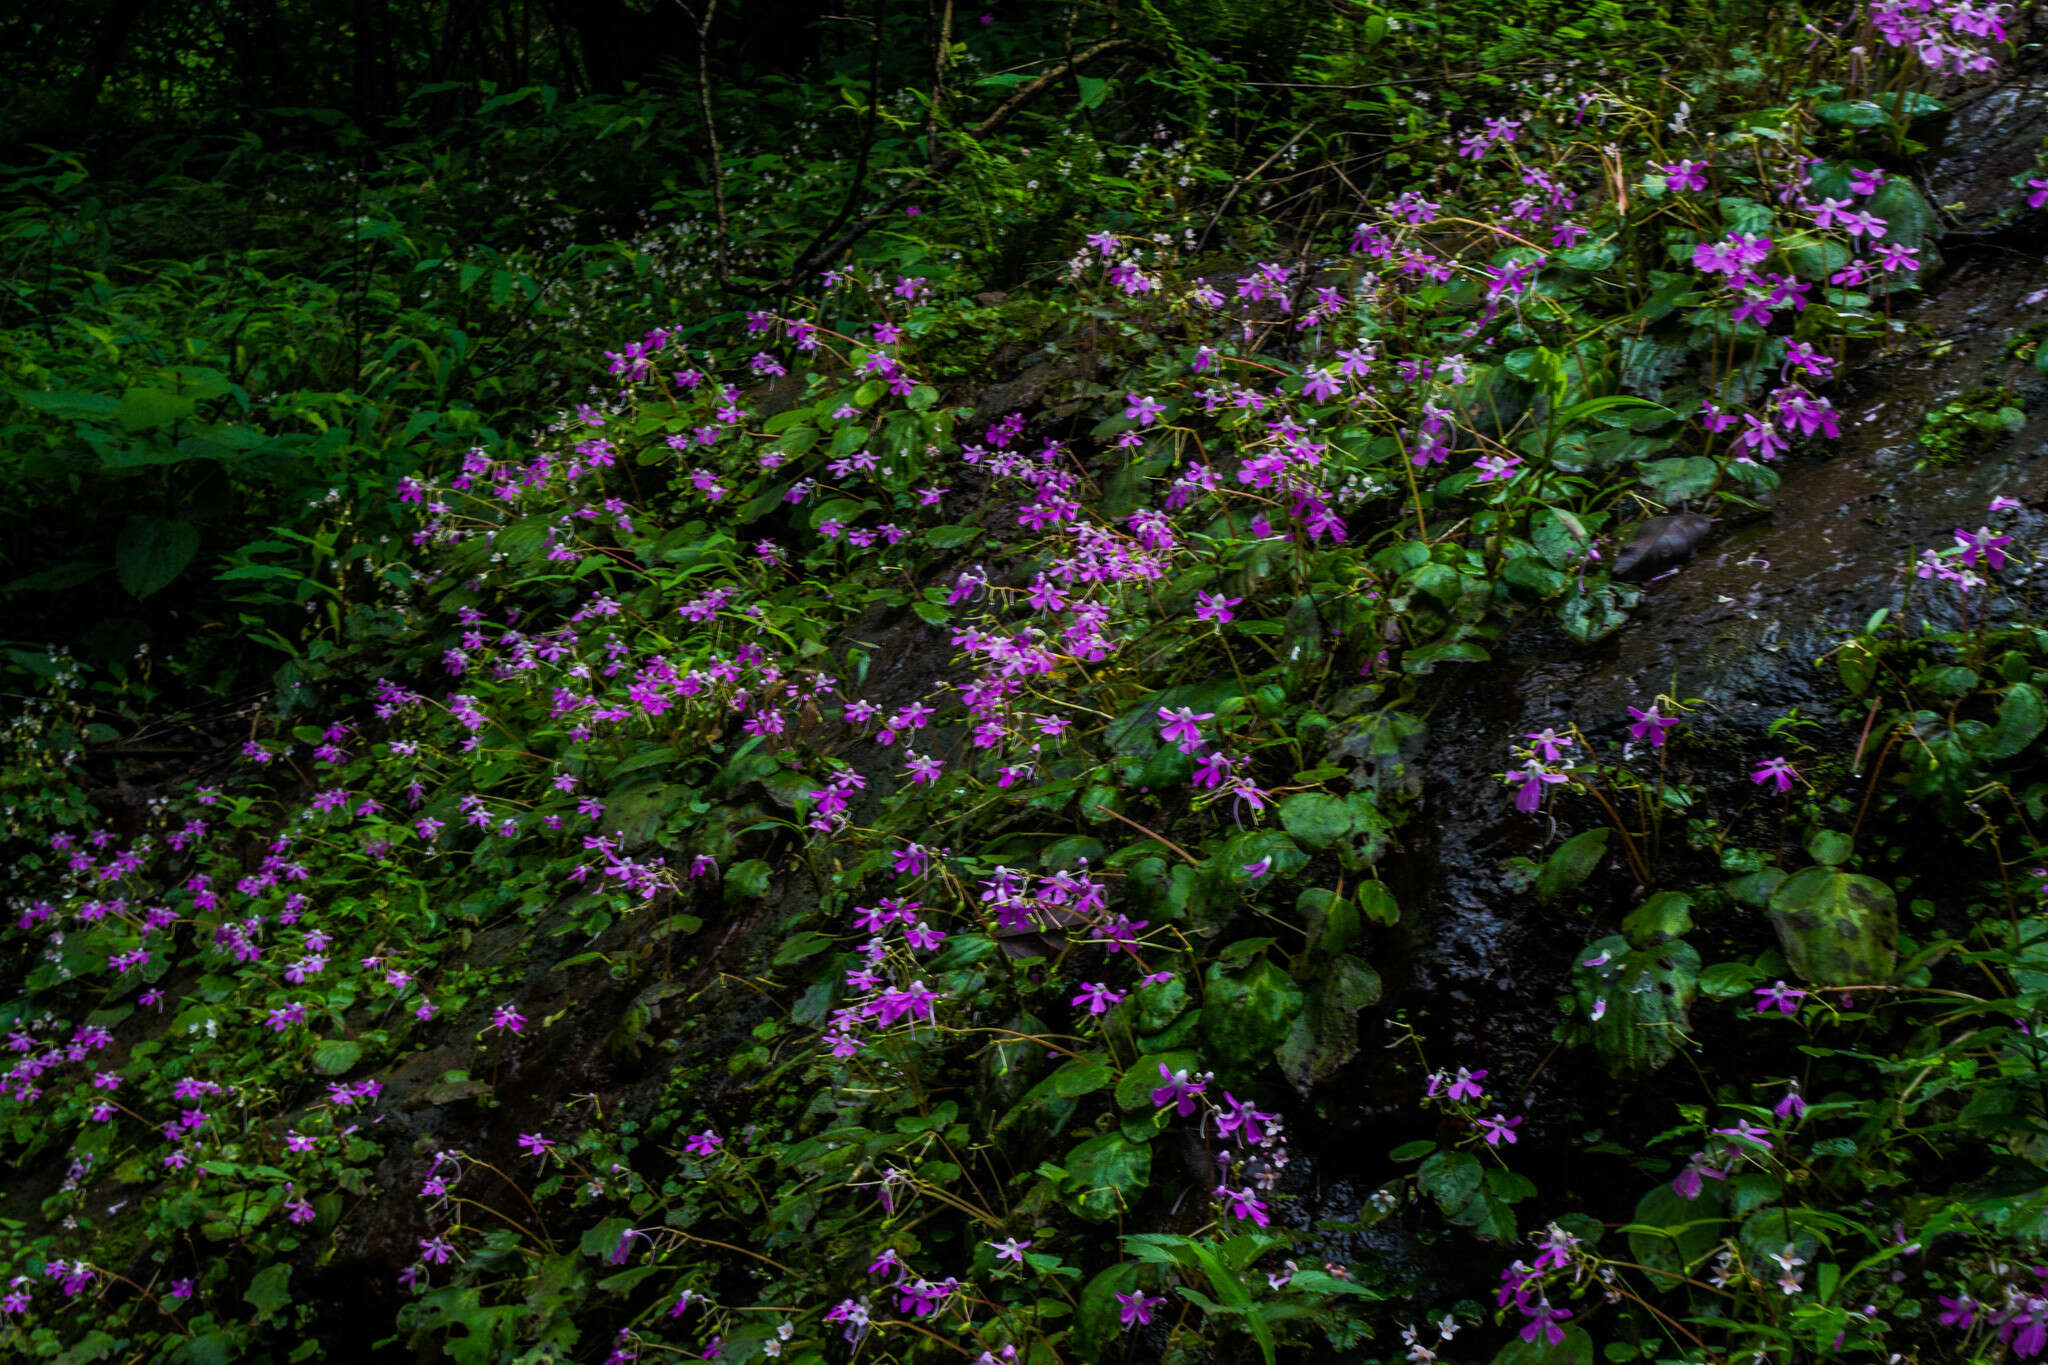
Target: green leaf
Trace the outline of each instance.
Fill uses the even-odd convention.
[[[190,523],[148,516],[133,516],[124,525],[115,545],[115,567],[120,585],[138,599],[146,599],[172,584],[191,562],[200,546],[199,532]]]
[[[243,1298],[257,1309],[259,1319],[275,1316],[292,1302],[289,1285],[293,1267],[288,1263],[274,1263],[265,1267],[253,1276]]]
[[[1067,1176],[1063,1193],[1070,1210],[1089,1222],[1107,1222],[1127,1210],[1130,1203],[1141,1197],[1150,1178],[1151,1147],[1131,1142],[1119,1133],[1108,1133],[1086,1140],[1067,1154],[1062,1164]]]
[[[1983,757],[1996,760],[2014,757],[2032,744],[2048,724],[2048,710],[2038,689],[2026,682],[2016,682],[2008,689],[2000,704],[1995,725],[1989,730],[1973,738],[1969,746]]]
[[[968,525],[950,524],[928,528],[923,534],[927,543],[938,549],[950,549],[969,542],[980,534],[980,528]]]
[[[1719,479],[1719,468],[1712,459],[1703,455],[1647,461],[1641,466],[1640,481],[1658,501],[1669,502],[1700,497],[1711,491]]]
[[[1263,955],[1242,971],[1232,972],[1221,963],[1212,964],[1206,976],[1201,1018],[1207,1063],[1220,1072],[1234,1076],[1255,1074],[1271,1060],[1306,1004],[1303,990],[1284,970]]]
[[[1078,75],[1076,80],[1079,91],[1077,108],[1085,110],[1099,107],[1106,99],[1110,83],[1107,79]]]
[[[1663,1067],[1675,1057],[1689,1025],[1688,1007],[1698,992],[1700,961],[1697,951],[1681,939],[1637,949],[1621,936],[1608,936],[1589,945],[1577,954],[1571,974],[1575,1018],[1564,1025],[1561,1036],[1574,1039],[1590,1036],[1611,1073],[1618,1075],[1644,1075]]]
[[[1748,994],[1766,974],[1750,963],[1719,963],[1703,971],[1699,978],[1701,992],[1711,1000],[1726,1000]]]
[[[1290,1082],[1303,1093],[1337,1073],[1356,1056],[1359,1049],[1356,1013],[1381,999],[1382,984],[1377,972],[1356,957],[1341,955],[1309,991],[1307,1007],[1293,1021],[1277,1052],[1277,1061]]]
[[[741,898],[758,898],[766,894],[772,870],[769,864],[759,859],[750,859],[737,864],[724,873],[724,897],[729,901]]]
[[[1536,880],[1536,893],[1539,900],[1547,903],[1584,882],[1596,868],[1605,855],[1610,829],[1604,825],[1573,837],[1557,848],[1547,859]]]
[[[1827,867],[1812,867],[1791,875],[1773,896],[1769,905],[1782,949],[1796,974],[1820,986],[1888,983],[1896,962],[1898,936],[1895,896],[1886,884],[1874,878]]]
[[[1577,517],[1570,512],[1540,505],[1531,515],[1530,528],[1531,539],[1538,553],[1556,569],[1570,568],[1583,558],[1591,542],[1591,535]]]
[[[1816,863],[1832,867],[1845,863],[1853,851],[1853,842],[1848,836],[1837,831],[1817,827],[1808,834],[1804,846],[1807,853]]]
[[[1708,1180],[1699,1199],[1688,1202],[1665,1182],[1659,1182],[1643,1195],[1636,1206],[1633,1223],[1624,1228],[1635,1261],[1653,1270],[1685,1273],[1711,1251],[1718,1239],[1721,1226],[1719,1182]],[[1653,1275],[1653,1282],[1675,1289],[1676,1283]]]
[[[1183,1072],[1193,1073],[1201,1069],[1201,1055],[1191,1050],[1174,1050],[1141,1055],[1118,1080],[1115,1095],[1119,1106],[1126,1111],[1152,1107],[1151,1092],[1165,1085],[1167,1076]],[[1161,1067],[1165,1068],[1166,1075],[1162,1076]]]
[[[120,401],[111,395],[70,390],[50,391],[11,391],[11,396],[27,405],[64,419],[87,421],[106,421],[115,418],[121,407]]]
[[[357,1041],[342,1039],[324,1040],[316,1046],[312,1055],[312,1064],[315,1071],[323,1075],[337,1075],[345,1073],[356,1065],[363,1051],[362,1045]]]
[[[1623,920],[1623,931],[1631,946],[1638,949],[1648,949],[1681,937],[1692,929],[1691,897],[1681,892],[1664,891],[1654,895]]]
[[[1310,792],[1290,796],[1278,805],[1282,826],[1303,846],[1319,850],[1329,846],[1351,831],[1353,814],[1342,798],[1324,792]]]
[[[1061,1098],[1074,1099],[1108,1087],[1117,1079],[1114,1070],[1104,1061],[1093,1059],[1075,1059],[1067,1062],[1053,1072],[1050,1078],[1052,1091]]]
[[[1641,599],[1641,589],[1632,584],[1606,582],[1588,591],[1576,594],[1565,603],[1560,612],[1560,619],[1568,637],[1578,644],[1589,645],[1613,633],[1627,623],[1627,612]]]
[[[117,420],[125,430],[135,432],[170,425],[191,416],[196,410],[197,405],[193,398],[153,388],[142,387],[128,390],[122,395],[117,412]]]
[[[1510,1339],[1493,1358],[1491,1365],[1592,1365],[1594,1357],[1594,1344],[1588,1331],[1575,1326],[1567,1326],[1562,1341],[1552,1344],[1541,1334],[1534,1342],[1525,1342],[1518,1335]]]
[[[1398,922],[1400,915],[1400,908],[1396,899],[1385,883],[1376,880],[1361,883],[1355,894],[1359,910],[1366,918],[1383,925],[1392,925]]]
[[[1130,1261],[1116,1261],[1094,1276],[1081,1292],[1075,1320],[1076,1336],[1085,1353],[1083,1359],[1106,1359],[1123,1332],[1118,1293],[1129,1294],[1137,1285],[1138,1264]]]
[[[803,932],[795,935],[784,941],[777,949],[772,960],[773,966],[786,967],[808,959],[833,947],[836,941],[830,936],[814,932]]]
[[[1434,1198],[1446,1215],[1453,1215],[1466,1206],[1479,1191],[1483,1178],[1483,1169],[1478,1159],[1470,1153],[1461,1151],[1440,1151],[1426,1159],[1418,1170],[1418,1184],[1422,1192]]]
[[[1822,122],[1835,127],[1865,128],[1883,126],[1891,122],[1891,117],[1884,108],[1869,100],[1837,100],[1820,105],[1814,112]]]

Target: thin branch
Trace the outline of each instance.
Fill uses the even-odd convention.
[[[1112,53],[1146,48],[1138,39],[1109,38],[1089,46],[1023,86],[965,134],[970,140],[978,141],[1005,125],[1043,92],[1098,57]],[[779,285],[786,289],[825,261],[831,260],[910,199],[926,182],[920,182],[893,194],[827,241],[834,229],[829,228],[795,261]],[[939,156],[930,166],[931,177],[944,176],[965,159],[967,153],[955,146]],[[858,172],[865,170],[865,147]],[[842,210],[840,222],[846,222],[847,210]]]
[[[933,53],[932,89],[930,94],[926,132],[927,162],[936,162],[938,155],[938,124],[944,92],[945,74],[950,46],[953,21],[953,0],[944,0],[941,7],[938,0],[929,0],[936,11],[937,30]]]
[[[709,87],[708,64],[709,45],[708,36],[718,5],[718,0],[708,0],[700,20],[684,0],[677,0],[677,4],[692,19],[697,37],[698,81],[701,108],[710,152],[716,237],[715,252],[715,272],[721,286],[730,286],[730,238],[723,183],[722,154]]]

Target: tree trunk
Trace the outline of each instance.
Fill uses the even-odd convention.
[[[118,65],[136,23],[152,0],[113,0],[103,17],[93,40],[92,48],[72,90],[68,105],[69,121],[74,129],[81,129],[89,124],[104,86]]]

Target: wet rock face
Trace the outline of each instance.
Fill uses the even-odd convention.
[[[2048,238],[2013,214],[1979,229],[1978,211],[2026,200],[2008,181],[2048,129],[2048,89],[2038,72],[1958,105],[1937,148],[1911,169],[1939,204],[1967,201],[1943,247],[1948,267],[1917,300],[1892,300],[1893,337],[1856,358],[1830,395],[1842,410],[1843,436],[1823,455],[1785,459],[1770,514],[1735,523],[1688,512],[1645,520],[1616,557],[1615,577],[1651,583],[1627,627],[1590,649],[1541,626],[1516,633],[1430,708],[1425,790],[1400,861],[1414,872],[1402,903],[1422,910],[1403,924],[1385,1010],[1421,1009],[1437,1053],[1498,1070],[1503,1091],[1520,1096],[1530,1116],[1524,1160],[1548,1143],[1569,1144],[1576,1085],[1599,1085],[1601,1070],[1550,1057],[1557,998],[1566,989],[1573,948],[1615,928],[1632,886],[1613,862],[1588,885],[1591,921],[1564,905],[1541,908],[1502,871],[1508,858],[1541,857],[1561,839],[1598,822],[1598,813],[1566,808],[1555,824],[1514,813],[1499,782],[1511,742],[1524,733],[1577,722],[1609,758],[1626,743],[1627,710],[1665,692],[1703,700],[1700,723],[1717,747],[1690,746],[1680,761],[1697,767],[1689,778],[1732,812],[1747,807],[1750,793],[1740,753],[1769,745],[1765,727],[1790,708],[1835,729],[1833,667],[1813,662],[1884,606],[1898,612],[1913,556],[1983,522],[1992,496],[2015,498],[2027,508],[2005,527],[2030,546],[2048,536],[2048,376],[2008,356],[2009,339],[2048,308]],[[1933,463],[1917,440],[1926,411],[1984,384],[2010,384],[2027,422],[1996,447],[1957,463]],[[1909,614],[1941,624],[1953,601],[1919,588]],[[1371,1090],[1398,1085],[1391,1072],[1369,1082]]]

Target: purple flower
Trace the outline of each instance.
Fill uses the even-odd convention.
[[[1627,708],[1635,723],[1628,728],[1632,740],[1641,741],[1647,738],[1654,749],[1664,746],[1667,731],[1680,723],[1676,717],[1661,716],[1657,705],[1654,701],[1652,707],[1647,710],[1639,710],[1631,705]]]
[[[1524,768],[1506,773],[1502,779],[1516,789],[1514,801],[1515,808],[1522,813],[1533,814],[1540,808],[1544,786],[1568,782],[1567,774],[1547,770],[1539,763],[1533,761]]]
[[[1487,1145],[1497,1147],[1504,1141],[1510,1145],[1517,1143],[1519,1137],[1512,1131],[1524,1121],[1520,1115],[1510,1119],[1498,1113],[1476,1121]]]
[[[1206,1090],[1206,1081],[1193,1081],[1186,1070],[1170,1071],[1166,1063],[1161,1062],[1158,1069],[1166,1084],[1151,1091],[1151,1099],[1156,1107],[1174,1106],[1181,1117],[1191,1117],[1197,1107],[1194,1097]]]
[[[1753,1125],[1745,1119],[1737,1122],[1733,1128],[1712,1130],[1715,1135],[1731,1137],[1767,1150],[1773,1145],[1767,1140],[1769,1130],[1759,1125]]]
[[[1241,1221],[1250,1219],[1259,1227],[1266,1227],[1270,1221],[1266,1205],[1256,1198],[1255,1192],[1249,1188],[1236,1191],[1220,1185],[1214,1193],[1230,1203],[1230,1212]]]
[[[1184,753],[1192,754],[1204,741],[1198,722],[1213,718],[1215,713],[1194,713],[1191,708],[1185,707],[1170,710],[1161,706],[1156,712],[1162,724],[1160,734],[1162,740],[1173,743]]]
[[[1081,993],[1073,997],[1069,1004],[1077,1006],[1086,1005],[1091,1016],[1100,1016],[1108,1012],[1111,1007],[1124,999],[1124,995],[1099,982],[1084,983]]]
[[[1774,780],[1780,793],[1789,792],[1795,780],[1802,780],[1788,760],[1781,756],[1775,756],[1760,762],[1751,775],[1753,783],[1760,785]]]
[[[1707,189],[1707,182],[1701,173],[1709,163],[1686,160],[1680,160],[1669,164],[1653,167],[1665,176],[1668,187],[1674,190],[1699,192]]]
[[[517,1033],[522,1031],[527,1021],[525,1017],[519,1014],[509,1002],[498,1007],[493,1013],[491,1027],[507,1030]]]
[[[689,1154],[700,1157],[711,1157],[722,1144],[723,1140],[715,1131],[708,1129],[689,1137],[684,1150]]]
[[[1118,1292],[1114,1295],[1120,1305],[1120,1319],[1126,1330],[1135,1325],[1150,1325],[1152,1311],[1165,1302],[1164,1296],[1149,1299],[1141,1289],[1130,1295]]]
[[[1965,567],[1974,567],[1981,557],[1991,571],[2002,569],[2008,558],[2003,548],[2013,542],[2010,536],[1997,535],[1981,525],[1974,534],[1958,528],[1953,537],[1962,549],[1962,559]]]
[[[1217,1125],[1220,1136],[1231,1139],[1242,1133],[1242,1141],[1248,1145],[1261,1145],[1269,1134],[1265,1126],[1274,1123],[1278,1116],[1271,1113],[1264,1113],[1238,1101],[1227,1090],[1225,1094],[1226,1107],[1217,1114]]]
[[[1234,619],[1235,615],[1232,609],[1244,601],[1243,597],[1227,598],[1221,594],[1213,594],[1197,590],[1196,596],[1197,604],[1195,614],[1198,620],[1226,623]]]
[[[1012,1239],[1001,1242],[988,1243],[995,1252],[998,1260],[1008,1259],[1020,1265],[1025,1264],[1024,1250],[1033,1244],[1029,1241],[1020,1241]]]
[[[520,1134],[517,1140],[519,1147],[530,1156],[544,1157],[549,1149],[555,1145],[554,1141],[540,1134]]]
[[[1478,1081],[1488,1075],[1488,1071],[1484,1069],[1473,1071],[1461,1067],[1450,1084],[1447,1093],[1449,1099],[1455,1102],[1477,1100],[1481,1098],[1484,1092]]]
[[[1808,1107],[1807,1103],[1800,1094],[1798,1085],[1794,1083],[1789,1088],[1784,1097],[1774,1107],[1773,1112],[1780,1120],[1795,1121],[1802,1118]]]
[[[1165,410],[1164,406],[1150,397],[1136,394],[1127,394],[1126,418],[1138,422],[1140,426],[1152,424]]]
[[[1565,1334],[1556,1324],[1573,1316],[1571,1310],[1551,1307],[1546,1300],[1540,1300],[1534,1305],[1523,1309],[1530,1319],[1519,1333],[1524,1342],[1534,1343],[1539,1335],[1543,1336],[1551,1346],[1564,1342]]]
[[[1760,998],[1755,1011],[1760,1015],[1776,1007],[1784,1017],[1793,1017],[1798,1011],[1800,1002],[1807,993],[1802,990],[1788,987],[1781,979],[1769,987],[1757,988],[1753,993]]]

